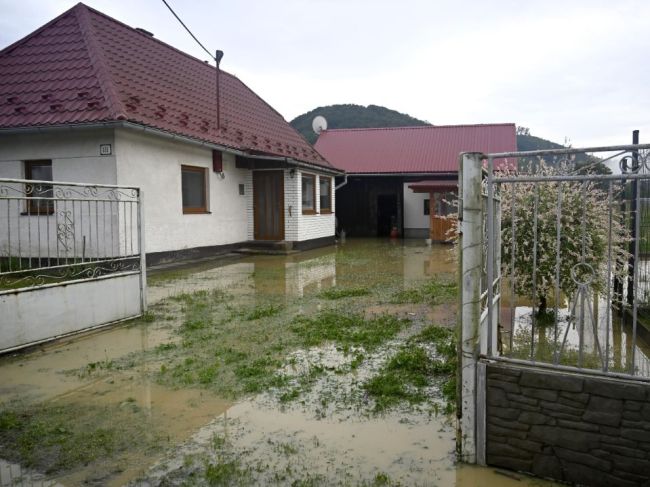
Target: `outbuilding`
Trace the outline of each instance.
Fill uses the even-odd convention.
[[[332,164],[346,171],[346,178],[340,178],[336,193],[338,208],[337,217],[340,228],[349,236],[386,236],[396,233],[406,238],[430,238],[434,241],[446,241],[449,222],[445,217],[455,210],[453,203],[457,193],[458,157],[461,152],[503,152],[516,151],[516,132],[514,123],[491,124],[403,127],[323,130],[314,147]]]

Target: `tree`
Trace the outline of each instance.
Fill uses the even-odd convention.
[[[559,267],[559,290],[570,297],[577,287],[574,277],[583,282],[591,278],[590,288],[603,291],[609,278],[607,262],[610,239],[609,222],[610,209],[607,191],[593,181],[587,179],[578,182],[565,182],[510,183],[502,184],[500,193],[502,209],[502,261],[507,275],[514,280],[516,293],[520,295],[529,296],[537,302],[539,316],[546,312],[548,299],[553,297],[556,283],[557,247],[557,215],[560,214]],[[612,200],[611,244],[612,260],[616,262],[627,262],[626,246],[629,238],[616,202]],[[549,176],[566,174],[574,168],[564,163],[556,167],[548,165],[542,160],[535,169],[535,176]],[[623,277],[627,274],[625,266],[611,265],[612,270]],[[558,213],[558,200],[562,208]]]

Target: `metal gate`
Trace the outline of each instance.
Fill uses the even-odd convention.
[[[486,363],[497,363],[592,376],[650,382],[650,170],[647,154],[650,144],[574,149],[486,154],[466,153],[460,156],[459,194],[460,246],[459,278],[461,282],[458,407],[459,422],[458,451],[465,462],[486,464],[485,432]],[[615,174],[595,173],[606,161],[618,161],[621,173]]]
[[[14,179],[0,179],[0,317],[0,351],[7,351],[141,315],[146,309],[146,272],[143,233],[142,191],[136,187]]]

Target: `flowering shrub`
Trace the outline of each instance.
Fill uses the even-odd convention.
[[[606,187],[593,181],[583,181],[543,182],[531,183],[523,182],[501,184],[500,191],[502,210],[502,262],[504,273],[514,280],[516,293],[537,300],[540,315],[545,312],[547,299],[554,296],[556,282],[557,248],[557,216],[560,215],[559,264],[559,290],[569,296],[578,288],[571,273],[581,282],[591,280],[591,289],[604,290],[607,284],[610,231],[608,193]],[[611,245],[612,271],[625,278],[627,271],[625,266],[628,256],[626,248],[629,237],[617,201],[614,197],[611,226]],[[542,161],[537,165],[535,176],[550,176],[567,174],[567,165],[549,166]]]

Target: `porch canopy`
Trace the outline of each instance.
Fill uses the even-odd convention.
[[[422,193],[443,192],[456,191],[458,187],[458,184],[456,180],[426,180],[412,183],[408,185],[409,189],[416,193]]]

